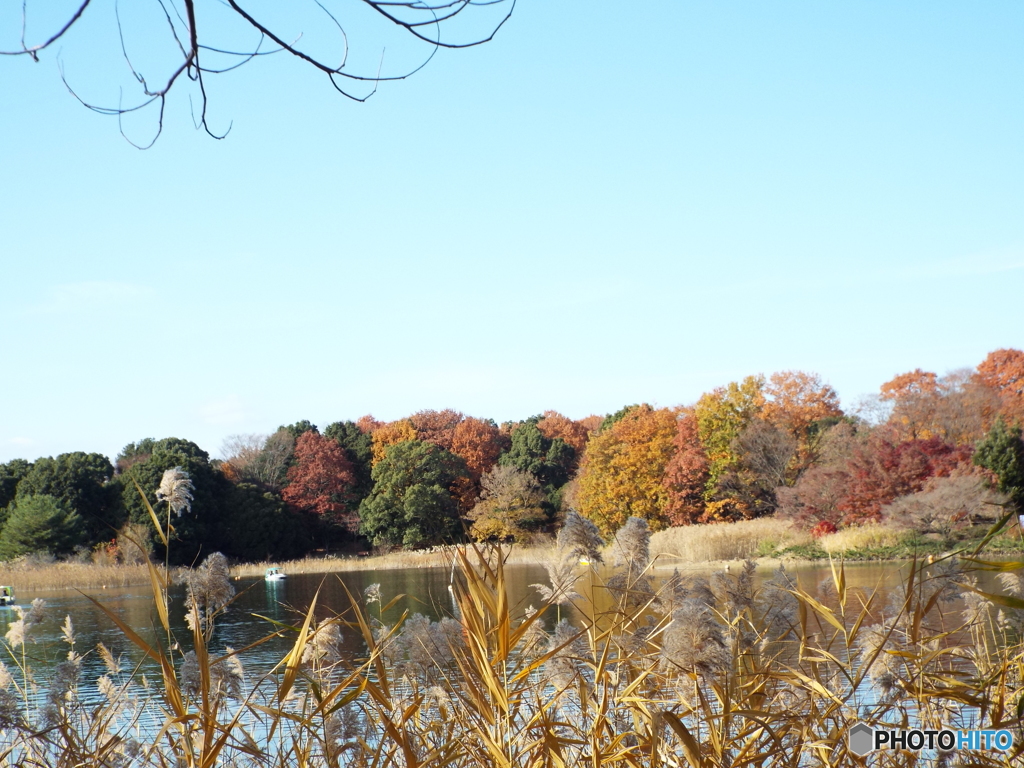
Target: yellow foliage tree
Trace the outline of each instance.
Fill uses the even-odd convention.
[[[379,427],[372,432],[372,464],[375,465],[384,458],[390,447],[401,442],[417,439],[417,432],[409,419],[402,419]]]
[[[577,484],[577,498],[580,512],[595,523],[604,535],[611,535],[632,516],[646,520],[653,531],[667,526],[666,510],[668,492],[663,482],[664,471],[673,451],[673,441],[676,431],[676,410],[655,409],[647,404],[633,409],[609,428],[591,437],[587,444]]]
[[[764,376],[747,376],[740,382],[730,382],[727,386],[718,388],[701,396],[692,411],[696,419],[698,436],[707,456],[708,464],[708,484],[707,499],[711,502],[717,490],[720,478],[729,470],[736,467],[738,459],[734,449],[734,441],[753,419],[760,415],[765,405]]]

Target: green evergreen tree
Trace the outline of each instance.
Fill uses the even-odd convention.
[[[391,447],[384,458],[373,469],[374,490],[360,505],[360,531],[375,545],[400,545],[411,548],[450,542],[463,538],[458,505],[450,490],[458,478],[468,476],[464,460],[433,444],[413,440],[399,443]]]
[[[999,418],[985,437],[977,443],[973,457],[974,463],[993,472],[998,477],[998,489],[1009,496],[1019,512],[1024,510],[1024,444],[1020,427],[1009,427]]]
[[[0,560],[9,560],[24,554],[46,552],[55,555],[67,554],[82,542],[84,528],[81,518],[62,501],[52,496],[43,494],[31,496],[19,496],[10,509],[10,514],[0,536]]]

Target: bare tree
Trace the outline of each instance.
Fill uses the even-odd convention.
[[[1000,515],[1007,500],[1006,496],[990,489],[984,477],[973,473],[932,479],[921,492],[899,498],[882,508],[883,519],[890,523],[911,528],[926,533],[938,533],[947,537],[956,529],[978,523],[990,523]]]
[[[112,51],[127,64],[135,97],[120,97],[115,105],[89,101],[70,82],[58,53],[62,79],[74,97],[90,110],[120,118],[127,114],[152,106],[158,111],[154,136],[148,143],[134,145],[144,149],[152,145],[162,132],[167,96],[184,80],[193,83],[199,102],[193,109],[194,124],[215,138],[224,138],[231,127],[217,133],[208,123],[208,83],[211,76],[223,74],[265,56],[282,52],[329,79],[336,92],[361,103],[374,93],[379,82],[405,79],[423,67],[440,48],[464,49],[490,41],[511,15],[517,0],[307,0],[287,4],[276,0],[158,0],[121,6],[114,0],[111,25],[120,46]],[[23,1],[0,9],[0,55],[29,57],[38,62],[41,54],[82,28],[95,44],[105,45],[109,36],[88,26],[91,16],[98,15],[105,0],[74,0],[37,2]],[[354,38],[381,41],[367,44],[375,53],[354,46]],[[385,58],[385,41],[397,42]],[[20,4],[20,15],[11,11]]]
[[[282,429],[269,436],[257,434],[235,435],[230,436],[225,440],[221,450],[225,458],[222,467],[230,478],[237,482],[251,483],[271,490],[279,490],[285,479],[285,474],[294,451],[294,439],[286,429]]]

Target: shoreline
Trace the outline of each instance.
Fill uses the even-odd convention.
[[[100,565],[92,563],[57,562],[38,566],[14,565],[0,565],[0,584],[13,586],[15,595],[76,590],[99,590],[150,585],[149,569],[143,565]],[[425,552],[397,552],[375,557],[321,557],[282,562],[242,563],[230,566],[231,580],[260,577],[268,567],[279,567],[287,574],[321,574],[413,568],[447,568],[451,566],[452,550],[437,550]],[[741,566],[745,558],[697,560],[683,560],[665,553],[657,553],[652,558],[651,571],[663,573],[677,569],[681,572],[732,570]],[[555,551],[553,546],[513,547],[506,562],[510,565],[531,565],[542,566],[554,559]],[[797,567],[828,564],[828,559],[787,556],[751,556],[758,568]],[[911,558],[903,556],[845,558],[847,564],[908,562]],[[987,557],[1001,559],[1022,559],[1021,552],[986,552]]]

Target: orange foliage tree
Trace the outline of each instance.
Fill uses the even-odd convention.
[[[588,442],[578,477],[577,498],[581,513],[593,521],[606,536],[612,534],[632,516],[645,519],[654,531],[665,527],[668,492],[663,482],[664,471],[673,451],[673,442],[676,432],[676,411],[668,409],[655,409],[647,404],[633,409],[609,428],[594,436]]]
[[[382,460],[390,447],[399,443],[417,439],[417,432],[408,418],[384,424],[372,432],[372,462],[374,466]]]
[[[419,440],[432,443],[450,452],[456,427],[464,418],[462,413],[449,409],[439,410],[421,410],[409,418]]]
[[[358,428],[365,434],[371,434],[381,427],[385,425],[385,422],[377,421],[370,413],[361,417],[355,422]]]
[[[797,441],[799,461],[805,466],[811,461],[813,430],[815,424],[825,419],[833,419],[843,416],[837,393],[816,374],[799,371],[784,371],[772,374],[763,391],[768,398],[761,416],[767,421],[785,430]]]
[[[481,477],[495,466],[502,451],[509,446],[509,438],[501,432],[493,422],[466,416],[460,420],[453,430],[448,450],[465,461],[468,472],[467,476],[459,478],[456,486],[450,491],[458,501],[461,509],[465,511],[473,508],[481,491]]]
[[[1002,401],[1001,413],[1008,422],[1021,424],[1024,420],[1024,351],[1013,349],[1001,349],[991,352],[977,368],[977,375],[979,380],[998,393]]]

